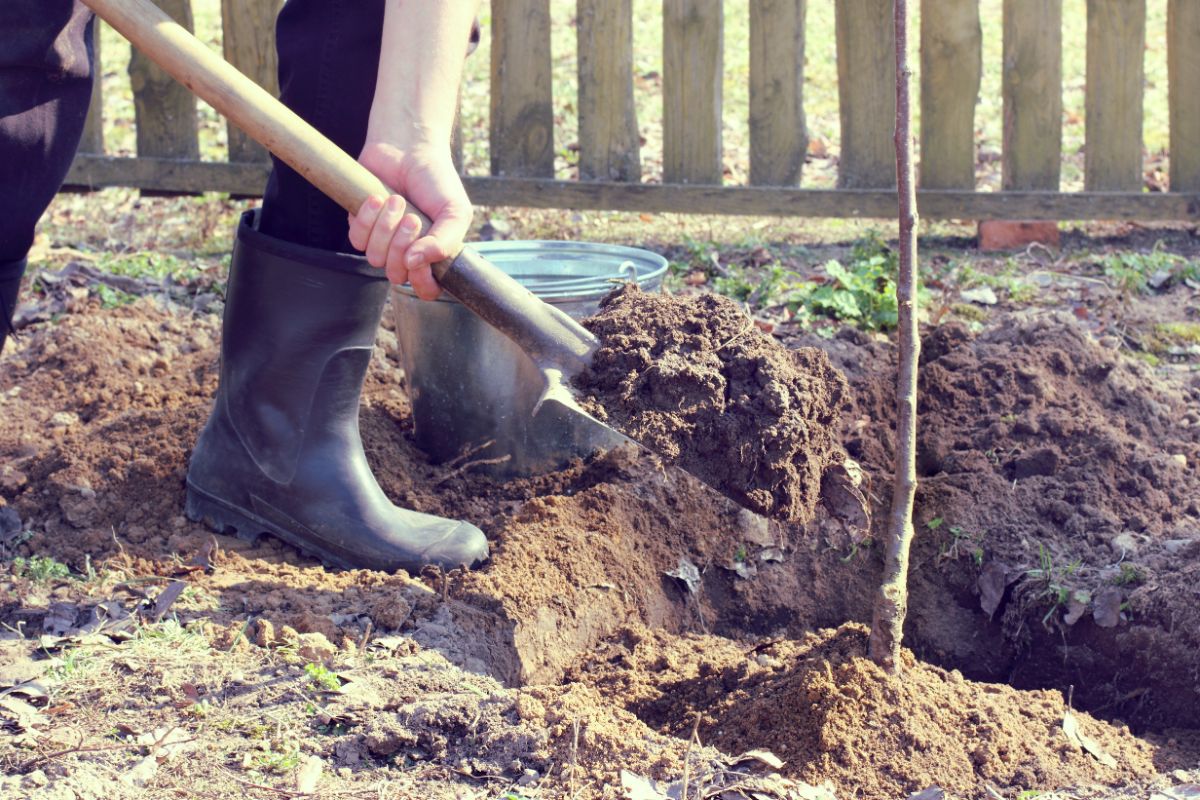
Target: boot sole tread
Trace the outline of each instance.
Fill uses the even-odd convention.
[[[185,513],[188,519],[206,525],[209,529],[221,534],[228,534],[231,530],[238,539],[253,544],[264,534],[272,535],[297,549],[304,555],[343,569],[355,569],[356,567],[330,552],[250,512],[227,503],[194,486],[189,481],[187,485]]]

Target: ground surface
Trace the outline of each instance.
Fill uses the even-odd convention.
[[[478,573],[410,576],[329,571],[268,539],[253,547],[183,519],[183,470],[216,382],[223,252],[235,205],[148,201],[117,193],[62,201],[47,222],[17,344],[0,359],[1,678],[18,689],[0,696],[0,792],[55,797],[298,795],[385,797],[653,797],[724,786],[728,797],[902,797],[938,784],[955,797],[1021,797],[1058,788],[1071,797],[1193,796],[1200,759],[1200,626],[1196,566],[1200,548],[1200,390],[1189,332],[1199,316],[1192,233],[1124,228],[1119,239],[1071,233],[1062,252],[979,258],[952,240],[925,241],[929,314],[923,355],[921,469],[906,680],[887,679],[862,658],[863,622],[878,577],[880,524],[887,507],[893,353],[886,336],[829,320],[794,281],[828,277],[827,259],[858,264],[849,244],[807,240],[768,220],[752,243],[661,227],[677,293],[719,290],[745,299],[758,325],[789,347],[821,347],[851,387],[837,439],[862,470],[830,472],[811,520],[803,524],[763,520],[656,459],[621,454],[574,465],[556,474],[504,483],[430,462],[410,443],[411,413],[387,329],[369,372],[361,422],[369,456],[384,488],[399,504],[476,521],[492,539],[494,559]],[[589,231],[580,219],[548,231],[537,214],[512,216],[525,233],[603,238],[627,222],[614,214]],[[778,772],[760,759],[733,758],[759,748],[784,760]],[[216,237],[195,245],[201,227]]]

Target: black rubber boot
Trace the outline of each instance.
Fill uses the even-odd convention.
[[[23,259],[18,261],[0,264],[0,353],[2,355],[7,336],[14,331],[12,324],[21,283],[27,262]]]
[[[488,558],[488,546],[482,531],[467,523],[397,508],[384,495],[366,462],[358,427],[359,401],[389,283],[362,258],[291,244],[256,231],[254,213],[243,215],[233,255],[224,318],[220,380],[214,409],[194,449],[188,474],[186,514],[192,519],[252,541],[265,531],[337,567],[416,571],[429,564],[449,568],[474,565]]]

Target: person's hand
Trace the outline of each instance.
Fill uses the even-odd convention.
[[[472,219],[472,207],[452,160],[448,146],[420,145],[404,149],[382,142],[368,142],[358,160],[398,194],[386,198],[370,197],[355,215],[349,216],[349,240],[353,246],[364,253],[369,263],[385,270],[389,280],[396,284],[410,283],[418,298],[433,300],[441,293],[432,273],[431,264],[458,255]],[[425,235],[421,237],[419,219],[406,208],[405,197],[429,216],[433,224]]]

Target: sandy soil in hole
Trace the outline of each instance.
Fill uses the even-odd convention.
[[[1175,454],[1196,458],[1196,423],[1187,392],[1163,386],[1057,323],[1020,323],[978,339],[947,332],[926,348],[928,392],[946,422],[925,440],[920,520],[945,519],[917,543],[911,639],[919,654],[980,671],[1045,670],[1065,655],[1075,692],[1118,701],[1139,685],[1145,690],[1106,711],[1175,725],[1195,700],[1194,583],[1185,555],[1195,552],[1194,472],[1179,469]],[[763,523],[695,481],[643,458],[602,459],[537,479],[501,485],[470,476],[445,479],[406,440],[407,405],[395,366],[381,349],[371,370],[362,422],[370,457],[385,488],[397,501],[422,510],[471,518],[493,538],[496,558],[481,573],[417,579],[359,571],[331,573],[268,539],[255,547],[221,536],[213,572],[186,578],[217,599],[216,607],[179,607],[182,618],[203,620],[211,640],[226,645],[250,618],[321,635],[348,653],[366,630],[399,630],[460,666],[513,684],[558,680],[566,670],[602,661],[627,624],[649,625],[668,650],[682,633],[754,640],[763,635],[802,637],[804,630],[864,618],[877,567],[874,547],[856,547],[822,508],[808,526]],[[82,572],[87,560],[142,576],[169,575],[213,537],[180,516],[186,455],[215,388],[217,321],[165,312],[146,302],[29,331],[0,371],[0,493],[35,533],[20,552],[55,555]],[[827,345],[855,388],[856,404],[846,418],[846,447],[877,476],[887,452],[886,376],[870,373],[889,359],[882,346],[848,337]],[[1123,761],[1112,775],[1066,767],[1052,741],[1010,780],[1042,789],[1078,781],[1121,782],[1188,757],[1139,741],[1123,728],[1086,723]],[[1066,606],[1048,617],[1026,556],[1035,533],[1060,565],[1087,558],[1069,577],[1096,596],[1105,585],[1122,589],[1119,625],[1106,629],[1095,619],[1095,600],[1068,626]],[[916,785],[931,773],[907,761],[832,759],[821,766],[840,787]],[[4,579],[0,618],[36,630],[51,600],[78,598],[81,589]],[[639,711],[640,690],[574,673],[564,690],[599,710],[625,704],[655,726],[671,722]],[[350,729],[342,758],[358,768],[385,761],[388,736],[386,719],[370,712]],[[1070,504],[1083,487],[1094,487],[1093,538],[1045,521],[1041,495]],[[1125,558],[1143,572],[1137,584],[1118,584],[1104,570],[1117,561],[1111,544],[1143,506],[1141,549]],[[857,748],[854,706],[830,702],[820,729],[831,754]],[[650,748],[589,769],[601,785],[625,763],[666,780],[675,761]],[[980,610],[980,578],[992,562],[1007,565],[994,622]],[[763,712],[757,724],[778,751],[801,753],[799,730]],[[770,686],[757,661],[820,649],[802,640],[745,658],[750,686]],[[964,683],[957,691],[1044,705],[1043,730],[1057,705],[1044,694],[1023,695]],[[706,710],[714,727],[720,714],[751,719],[753,697],[735,694]],[[901,694],[879,691],[881,706],[914,726],[937,725],[940,719],[909,716]],[[703,571],[696,595],[665,573],[683,556]],[[1085,427],[1019,433],[1022,414],[1042,425],[1056,418],[1087,419]],[[1026,448],[981,462],[971,453],[1006,436]],[[612,741],[637,742],[650,735],[643,722],[627,716]],[[968,783],[992,776],[972,760],[952,780]],[[1023,737],[1017,718],[1000,717],[996,736]],[[983,565],[976,565],[970,533],[985,526]],[[466,701],[460,696],[431,715],[451,722]],[[1030,459],[1035,446],[1059,448],[1052,473],[1045,474],[1048,455]],[[946,682],[945,673],[921,666],[923,688]],[[1150,504],[1130,499],[1129,485],[1167,498]],[[870,678],[849,668],[837,679],[870,686]],[[737,748],[751,738],[730,732],[717,746]],[[1120,486],[1121,465],[1136,457],[1140,468]],[[886,481],[875,479],[870,492],[882,504]],[[745,579],[734,568],[748,559],[757,571]],[[411,746],[438,751],[433,734]],[[1129,660],[1141,653],[1145,669],[1134,675]],[[975,730],[973,747],[996,741]],[[934,472],[928,453],[944,447]],[[705,648],[736,647],[714,637]],[[782,551],[783,563],[760,556]]]

